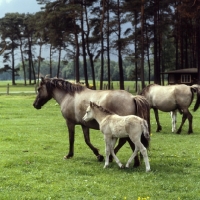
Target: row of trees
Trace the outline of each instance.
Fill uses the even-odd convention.
[[[83,64],[83,76],[88,87],[88,69],[91,73],[94,87],[95,89],[95,76],[96,78],[94,63],[98,58],[100,61],[99,71],[100,75],[100,90],[103,86],[104,74],[107,73],[108,88],[110,88],[111,74],[111,61],[110,57],[114,54],[117,58],[120,88],[124,90],[124,76],[125,64],[124,59],[129,60],[132,64],[136,82],[140,78],[144,87],[144,71],[146,65],[148,72],[148,79],[150,80],[151,73],[154,72],[154,82],[160,84],[163,79],[159,72],[172,69],[196,67],[200,69],[200,27],[200,2],[197,0],[134,0],[103,0],[99,1],[95,0],[37,0],[38,4],[44,5],[42,9],[39,13],[31,14],[7,13],[4,17],[0,19],[0,36],[2,41],[6,41],[7,45],[7,49],[4,53],[4,61],[10,61],[13,71],[12,80],[15,85],[15,78],[14,73],[16,50],[20,50],[21,64],[25,85],[28,78],[30,85],[32,78],[35,82],[41,71],[42,53],[42,47],[48,45],[49,49],[49,73],[52,77],[52,57],[56,52],[57,58],[57,72],[56,74],[59,78],[61,71],[61,63],[66,65],[68,62],[73,61],[72,69],[75,73],[75,79],[78,83],[82,75],[80,72],[80,59]],[[34,63],[37,63],[37,68],[34,67]]]
[[[61,77],[65,79],[70,80],[76,81],[76,80],[75,64],[73,60],[66,65],[62,61],[60,65],[60,70],[59,77]],[[124,61],[123,59],[123,64],[124,80],[127,81],[136,81],[136,77],[140,82],[140,78],[136,76],[136,71],[132,69],[134,69],[133,63],[129,60],[125,59]],[[111,61],[110,64],[110,77],[111,81],[118,81],[119,79],[119,72],[118,63],[115,61]],[[8,80],[12,79],[12,75],[11,71],[9,67],[5,67],[0,69],[0,80]],[[101,76],[101,63],[100,59],[97,59],[94,64],[94,68],[95,78],[96,81],[99,81]],[[40,68],[40,75],[42,76],[49,75],[49,62],[48,60],[44,60],[41,64]],[[20,70],[21,63],[20,63],[15,67],[16,73],[16,80],[24,78],[24,74],[23,70]],[[79,63],[80,81],[85,82],[83,61],[80,61]],[[52,77],[56,77],[57,75],[57,69],[58,63],[54,61],[52,61]],[[89,80],[92,80],[92,72],[89,60],[87,60],[87,64],[88,68],[87,72],[87,76]],[[146,68],[145,66],[144,73],[144,79],[147,80],[149,79],[148,70],[147,66]],[[103,80],[107,82],[108,78],[108,74],[105,70]],[[38,64],[36,61],[34,64],[34,70],[37,71]],[[153,81],[154,76],[152,70],[150,77],[150,81]],[[29,66],[28,65],[28,62],[26,60],[25,65]],[[26,68],[26,72],[28,75],[28,68]]]

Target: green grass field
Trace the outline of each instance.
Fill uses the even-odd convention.
[[[193,114],[193,125],[194,133],[190,135],[187,134],[188,124],[186,122],[180,135],[171,133],[171,121],[169,113],[160,113],[161,123],[163,127],[163,131],[159,133],[155,133],[156,127],[153,111],[151,114],[151,143],[149,152],[148,152],[152,171],[146,174],[144,163],[138,168],[119,169],[115,162],[111,163],[109,169],[103,169],[104,163],[99,162],[85,143],[80,126],[76,126],[75,145],[75,154],[74,158],[67,160],[62,159],[68,152],[69,143],[67,129],[59,108],[54,100],[49,101],[41,110],[34,109],[32,105],[35,98],[34,94],[12,95],[0,95],[0,154],[1,158],[0,167],[0,200],[48,199],[99,200],[149,200],[193,200],[200,199],[200,180],[198,175],[200,167],[200,129],[199,125],[200,117],[200,109]],[[98,131],[91,130],[91,140],[94,145],[100,149],[100,153],[104,155],[104,144],[103,135]],[[125,163],[132,153],[127,143],[117,155],[122,162]],[[182,116],[178,115],[178,126]]]

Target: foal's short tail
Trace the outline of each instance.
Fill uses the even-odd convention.
[[[150,139],[149,130],[148,125],[146,120],[142,120],[141,127],[142,125],[143,134],[145,138],[149,141]]]

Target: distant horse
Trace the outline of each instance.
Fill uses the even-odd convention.
[[[146,149],[141,142],[141,135],[144,134],[144,137],[148,140],[150,139],[147,121],[137,116],[132,115],[122,116],[117,115],[92,102],[90,102],[90,106],[86,109],[86,113],[83,118],[83,120],[87,122],[94,119],[97,121],[100,127],[100,131],[104,134],[105,144],[106,148],[105,149],[106,156],[104,168],[108,167],[109,163],[109,158],[110,154],[111,154],[120,168],[125,168],[117,157],[114,152],[114,148],[117,140],[119,138],[129,137],[131,140],[135,145],[135,149],[133,153],[129,159],[126,165],[127,169],[128,168],[131,162],[138,153],[139,150],[143,155],[146,167],[146,172],[150,171],[150,166]]]
[[[148,101],[150,105],[150,106],[154,111],[157,124],[157,132],[158,132],[163,129],[162,128],[159,121],[158,110],[160,110],[164,112],[171,112],[172,122],[172,132],[174,132],[176,128],[176,118],[177,110],[183,115],[181,124],[178,130],[177,129],[177,133],[181,133],[182,127],[186,119],[188,119],[189,123],[188,135],[189,134],[193,132],[192,125],[192,119],[193,117],[189,110],[189,106],[190,106],[193,100],[195,91],[197,94],[197,99],[194,108],[194,112],[198,109],[200,102],[200,92],[198,88],[198,85],[188,86],[183,84],[162,86],[155,84],[151,84],[144,88],[140,94],[144,96]]]
[[[85,123],[82,119],[88,106],[90,101],[94,101],[100,104],[111,111],[123,116],[126,115],[131,115],[131,114],[139,116],[142,118],[146,119],[150,128],[150,108],[148,103],[146,99],[139,95],[134,96],[131,94],[123,90],[93,90],[89,89],[82,85],[78,84],[73,84],[69,82],[62,79],[52,78],[42,78],[38,89],[38,93],[33,105],[37,109],[41,109],[42,106],[52,98],[54,98],[60,106],[62,115],[65,118],[68,129],[69,135],[69,153],[64,158],[68,158],[73,157],[74,153],[74,143],[75,125],[81,125],[83,131],[86,144],[88,145],[96,156],[99,161],[103,161],[103,156],[99,154],[98,149],[93,146],[90,141],[89,128],[95,129],[99,129],[99,125],[95,120]],[[122,138],[115,149],[115,153],[128,141],[132,149],[134,150],[134,145],[129,138]],[[142,143],[148,148],[149,142],[142,135]],[[135,166],[139,166],[139,160],[136,156],[135,162]]]

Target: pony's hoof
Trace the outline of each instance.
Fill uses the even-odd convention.
[[[181,132],[179,129],[176,133],[176,134],[180,134]]]
[[[72,155],[67,155],[62,158],[64,159],[66,159],[64,160],[72,158],[74,156]]]
[[[152,170],[150,169],[146,169],[146,172],[150,172]]]
[[[97,158],[98,161],[101,162],[105,159],[104,158],[102,155],[98,155]]]
[[[124,169],[126,167],[122,164],[120,167],[120,169]]]
[[[129,165],[126,165],[125,168],[128,169],[129,169]]]

